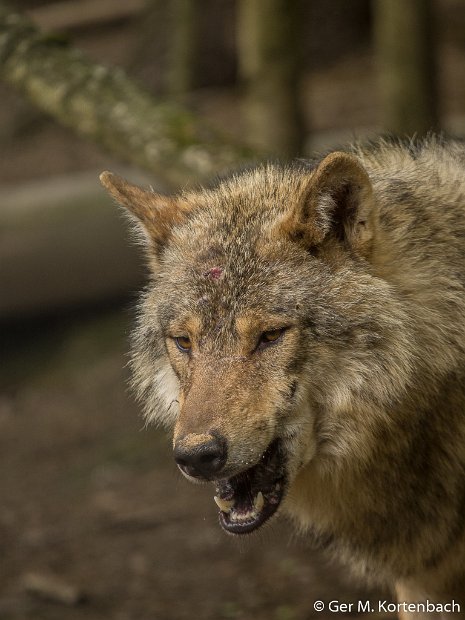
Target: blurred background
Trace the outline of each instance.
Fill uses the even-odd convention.
[[[324,616],[313,611],[314,600],[355,600],[386,593],[364,591],[349,581],[343,569],[328,563],[283,521],[244,541],[231,540],[219,528],[210,487],[194,487],[180,478],[170,455],[170,437],[155,429],[145,428],[127,387],[127,340],[138,292],[147,277],[137,248],[132,245],[125,220],[100,188],[97,175],[106,168],[162,191],[176,190],[252,159],[305,157],[359,139],[390,133],[404,137],[439,131],[460,138],[465,134],[465,3],[459,0],[20,0],[0,5],[0,489],[0,619],[109,619],[301,620]]]

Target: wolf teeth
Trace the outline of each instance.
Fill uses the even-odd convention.
[[[264,498],[262,493],[260,490],[256,496],[254,500],[254,508],[257,513],[260,513],[263,508],[264,504]]]
[[[254,499],[253,510],[244,514],[232,515],[233,520],[246,520],[251,518],[255,518],[262,510],[264,506],[264,499],[263,494],[260,490],[257,494]],[[214,496],[214,500],[217,505],[221,511],[227,514],[231,513],[233,509],[235,503],[234,499],[230,500],[224,500],[217,496]]]
[[[233,522],[238,522],[238,523],[250,521],[254,521],[257,517],[257,513],[254,511],[251,512],[241,513],[232,512],[230,519]]]
[[[227,513],[231,512],[232,508],[234,505],[234,500],[224,500],[217,496],[214,496],[214,500],[215,502],[222,512]]]

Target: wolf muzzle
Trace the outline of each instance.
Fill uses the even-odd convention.
[[[227,443],[225,438],[218,434],[190,434],[176,441],[174,448],[174,459],[183,472],[192,477],[208,480],[215,478],[223,468],[227,459]]]

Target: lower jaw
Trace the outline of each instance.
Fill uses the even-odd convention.
[[[258,514],[252,514],[246,518],[238,518],[230,517],[231,513],[227,514],[220,511],[219,516],[219,521],[222,528],[228,533],[238,535],[248,534],[259,528],[274,515],[278,507],[278,506],[275,507],[270,511],[263,511]]]
[[[250,533],[259,528],[275,514],[283,498],[287,485],[287,476],[286,455],[282,447],[282,440],[276,439],[268,447],[256,465],[245,471],[230,478],[217,481],[217,494],[214,499],[220,509],[219,516],[220,525],[228,533],[238,535]]]
[[[277,511],[283,499],[285,490],[287,485],[284,478],[280,478],[274,482],[273,487],[257,494],[252,505],[241,506],[239,498],[230,508],[219,511],[219,521],[222,528],[228,533],[237,535],[248,534],[259,528],[267,522]]]

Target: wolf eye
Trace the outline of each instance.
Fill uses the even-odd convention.
[[[258,348],[263,348],[270,344],[274,343],[281,337],[285,330],[285,328],[278,328],[280,329],[271,330],[263,332],[260,337],[258,344]]]
[[[175,343],[178,349],[183,352],[188,352],[192,349],[192,345],[191,341],[188,336],[179,336],[174,338]]]

